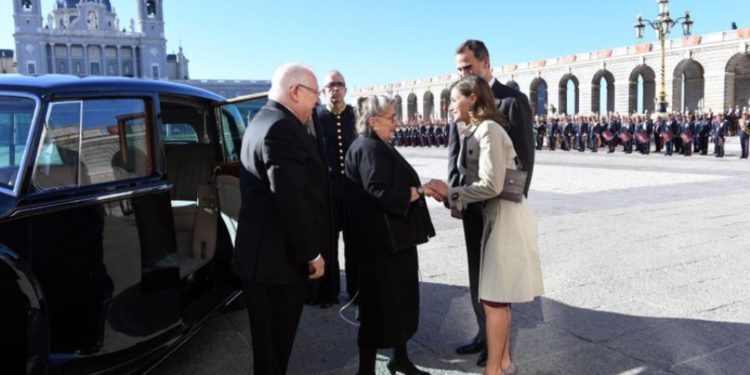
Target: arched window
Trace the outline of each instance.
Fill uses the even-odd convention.
[[[156,16],[156,4],[155,0],[147,0],[146,3],[146,15],[151,18]]]

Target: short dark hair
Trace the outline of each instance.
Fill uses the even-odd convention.
[[[468,50],[473,52],[474,56],[479,60],[481,60],[485,58],[489,58],[489,54],[488,50],[483,42],[479,40],[469,39],[459,45],[456,51],[456,54],[463,53]]]

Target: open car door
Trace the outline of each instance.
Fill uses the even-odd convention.
[[[239,186],[239,173],[241,166],[240,153],[244,132],[252,119],[268,101],[268,96],[265,92],[231,99],[216,104],[216,115],[220,128],[223,157],[223,162],[218,165],[215,172],[220,212],[234,246],[236,234],[241,198]]]

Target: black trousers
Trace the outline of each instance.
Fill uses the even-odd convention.
[[[477,338],[484,340],[486,339],[486,328],[484,311],[478,296],[478,287],[483,229],[483,215],[481,203],[473,203],[468,205],[467,209],[462,212],[463,224],[468,264],[470,293],[471,297],[471,303],[474,310],[478,328]]]
[[[259,285],[245,282],[244,289],[247,301],[252,341],[254,368],[254,374],[286,374],[289,360],[301,314],[306,293],[305,285],[284,286],[280,285]]]

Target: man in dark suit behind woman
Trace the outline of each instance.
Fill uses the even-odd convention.
[[[306,283],[323,276],[325,264],[321,254],[328,254],[332,238],[328,188],[327,167],[321,156],[321,150],[308,126],[315,106],[319,100],[317,79],[309,68],[298,64],[286,64],[279,67],[273,75],[268,102],[251,121],[243,137],[241,152],[240,187],[242,197],[238,223],[237,242],[233,262],[233,271],[242,279],[247,301],[251,331],[255,374],[285,374],[306,294]]]
[[[509,135],[517,154],[518,168],[529,173],[523,194],[527,195],[532,177],[535,152],[531,109],[528,98],[522,92],[501,83],[493,77],[488,50],[482,41],[469,39],[457,48],[455,57],[457,70],[460,78],[472,75],[481,77],[489,83],[498,108],[511,124]],[[483,226],[482,209],[480,203],[469,204],[462,214],[468,263],[471,300],[478,326],[478,334],[456,349],[457,354],[467,354],[481,352],[477,362],[478,366],[484,366],[487,357],[486,344],[486,330],[483,309],[478,300],[478,284]],[[457,166],[460,143],[457,127],[454,122],[450,126],[449,149],[448,184],[453,187],[465,184]]]

